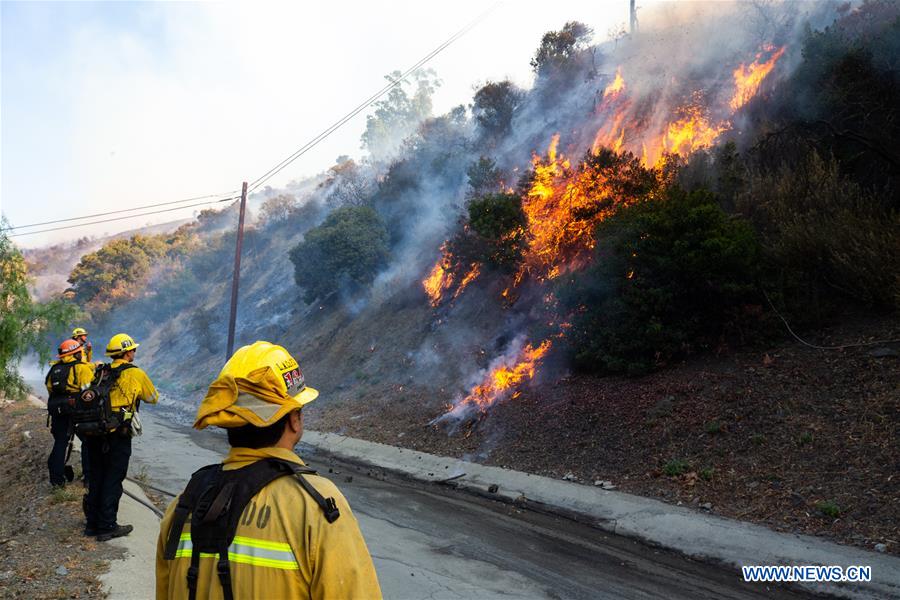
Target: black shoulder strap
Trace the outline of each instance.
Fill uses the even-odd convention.
[[[200,552],[214,551],[219,553],[216,571],[222,587],[225,600],[233,600],[228,549],[233,541],[240,517],[249,501],[267,485],[280,477],[293,475],[306,492],[313,498],[323,511],[328,522],[332,523],[341,515],[333,498],[324,498],[303,476],[317,473],[312,469],[292,462],[276,459],[264,459],[237,470],[225,471],[222,464],[209,465],[195,472],[177,503],[164,550],[164,558],[170,561],[175,559],[184,524],[190,514],[192,543],[191,563],[187,573],[189,600],[196,600],[199,571]],[[211,543],[216,547],[206,548]]]
[[[293,463],[287,463],[290,467],[296,479],[302,488],[309,494],[322,510],[328,523],[332,523],[340,517],[340,512],[333,497],[324,498],[304,476],[306,474],[316,474],[315,470]]]
[[[164,552],[164,559],[174,561],[184,524],[196,505],[198,497],[205,488],[219,477],[222,471],[222,464],[212,464],[204,467],[193,473],[191,479],[184,491],[180,496],[173,514],[173,520],[168,535]]]
[[[121,374],[125,370],[133,368],[138,368],[132,363],[123,363],[115,367],[110,367],[111,372],[117,376]]]

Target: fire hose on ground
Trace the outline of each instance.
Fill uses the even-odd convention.
[[[159,518],[162,519],[165,514],[155,506],[127,490],[123,490],[123,493],[149,509]],[[143,483],[130,477],[126,477],[127,480],[143,488],[146,488],[175,498],[177,494],[156,487],[145,483]]]

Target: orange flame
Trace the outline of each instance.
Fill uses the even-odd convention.
[[[771,54],[769,60],[761,62],[763,52],[758,54],[755,61],[748,66],[741,64],[733,73],[735,88],[735,92],[730,102],[731,109],[736,111],[749,101],[757,92],[764,79],[770,74],[779,58],[784,54],[786,47],[782,46]]]
[[[512,364],[503,364],[492,369],[485,377],[482,383],[474,387],[466,398],[457,405],[456,409],[472,407],[484,412],[497,401],[502,399],[516,387],[533,378],[538,364],[551,348],[552,340],[546,340],[535,348],[529,343],[524,346]]]
[[[444,291],[448,289],[452,284],[453,276],[449,271],[452,263],[452,258],[447,249],[447,245],[445,242],[441,248],[442,254],[429,273],[429,274],[422,282],[423,287],[430,300],[432,306],[436,307],[440,304]]]
[[[470,269],[461,281],[453,296],[455,300],[470,283],[478,277],[480,273],[480,263],[471,263]]]
[[[604,90],[603,96],[605,98],[612,95],[616,95],[620,92],[625,88],[625,83],[624,79],[621,74],[621,67],[617,68],[615,77],[612,83],[609,84]]]

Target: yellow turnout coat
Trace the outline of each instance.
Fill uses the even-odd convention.
[[[332,482],[318,475],[303,475],[322,496],[334,498],[341,516],[329,525],[319,505],[292,477],[286,476],[275,480],[262,489],[248,504],[240,521],[229,553],[232,587],[235,598],[273,599],[381,599],[381,592],[372,561],[356,520],[345,498]],[[175,560],[164,560],[164,550],[178,498],[170,504],[161,525],[157,548],[156,573],[156,598],[179,600],[189,598],[186,577],[191,558],[190,518],[185,522]],[[234,447],[224,461],[224,470],[238,469],[268,457],[304,464],[291,450],[277,448],[251,449]],[[203,554],[200,560],[197,599],[223,599],[214,556]]]

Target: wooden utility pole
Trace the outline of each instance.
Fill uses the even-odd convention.
[[[636,4],[636,0],[630,0],[630,33],[633,37],[637,31],[637,19]]]
[[[243,181],[236,241],[236,246],[234,264],[232,288],[226,360],[230,359],[233,353],[234,347],[235,330],[239,284],[242,244],[245,212],[248,188],[248,183]]]

